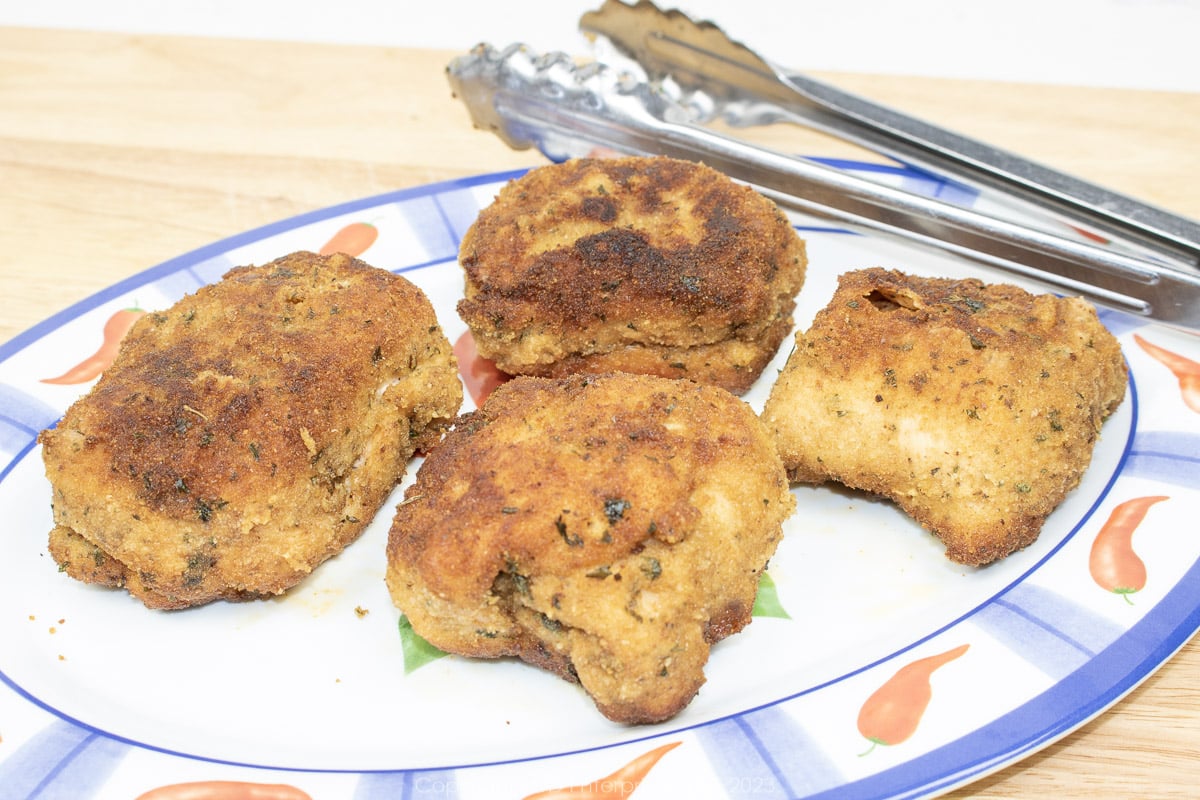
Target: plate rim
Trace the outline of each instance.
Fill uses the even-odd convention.
[[[939,747],[859,779],[843,783],[829,791],[837,796],[900,797],[946,791],[1018,762],[1075,731],[1116,704],[1154,674],[1200,630],[1200,602],[1190,605],[1180,601],[1179,611],[1188,610],[1173,621],[1168,639],[1155,638],[1155,647],[1131,661],[1131,665],[1105,692],[1077,708],[1075,713],[1022,737],[1022,744],[968,762],[951,760],[952,772],[925,773],[925,782],[906,781],[904,777],[928,760],[946,766],[945,754],[958,748],[965,739],[986,735],[990,727],[1038,703],[1044,696],[1062,690],[1088,668],[1098,669],[1099,653],[1031,699],[966,734]],[[1124,473],[1142,421],[1138,388],[1131,368],[1129,375],[1130,424],[1128,434],[1112,474],[1061,540],[1007,584],[969,610],[915,640],[866,664],[798,692],[711,719],[594,746],[514,759],[391,769],[351,769],[299,768],[230,760],[181,752],[115,734],[76,719],[38,699],[0,670],[0,680],[26,701],[79,728],[128,745],[179,759],[292,773],[329,773],[359,775],[385,773],[425,773],[475,769],[563,758],[681,735],[788,702],[886,663],[950,631],[1029,578],[1075,538],[1111,494]],[[281,219],[214,241],[137,272],[74,303],[0,344],[0,364],[89,310],[131,290],[249,244],[328,219],[402,201],[511,180],[532,168],[519,168],[443,180],[371,195]],[[1126,629],[1100,653],[1120,646],[1144,626],[1162,621],[1154,612],[1185,589],[1185,580],[1200,573],[1199,559],[1147,614]],[[35,448],[36,440],[0,468],[0,481]],[[858,794],[880,783],[902,782],[884,794]],[[822,232],[855,233],[838,228],[816,228]],[[825,797],[825,791],[804,797]],[[1140,320],[1145,327],[1158,327]]]

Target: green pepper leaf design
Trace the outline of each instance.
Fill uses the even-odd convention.
[[[765,570],[760,576],[758,589],[751,616],[764,617],[773,617],[787,619],[791,619],[790,615],[786,612],[780,603],[775,583]]]
[[[406,616],[401,615],[398,625],[402,648],[405,675],[410,673],[424,665],[447,655],[447,654],[429,643],[413,630],[411,623]]]

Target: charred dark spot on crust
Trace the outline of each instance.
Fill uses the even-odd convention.
[[[604,282],[620,281],[619,275],[627,275],[645,279],[664,270],[668,264],[662,252],[650,245],[644,233],[625,228],[617,228],[582,237],[576,241],[574,248],[581,258],[582,266],[605,273]]]
[[[745,227],[745,222],[737,214],[732,212],[727,202],[722,198],[714,193],[710,193],[704,197],[704,204],[709,207],[709,213],[705,220],[704,225],[706,232],[717,239],[723,241],[741,232]]]
[[[617,207],[613,199],[603,196],[591,196],[583,199],[580,210],[583,217],[608,224],[612,223],[617,217]]]

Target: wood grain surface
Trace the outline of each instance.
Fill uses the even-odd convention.
[[[428,182],[545,163],[535,151],[512,152],[496,137],[473,129],[463,106],[450,95],[443,68],[456,53],[408,50],[0,28],[0,342],[122,279],[202,245],[282,218],[359,198]],[[1200,95],[837,74],[821,76],[851,90],[1185,215],[1200,218]],[[1194,797],[1200,770],[1200,647],[1194,639],[1165,666],[1116,706],[1055,744],[950,796],[995,798]],[[817,155],[861,155],[844,144],[786,127],[753,134],[766,143]]]

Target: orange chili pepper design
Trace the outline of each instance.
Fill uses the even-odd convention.
[[[237,781],[221,781],[217,780],[174,784],[160,787],[146,792],[139,796],[136,800],[313,800],[309,794],[293,786],[282,784],[266,784]]]
[[[866,700],[860,710],[857,721],[859,732],[871,742],[871,747],[861,755],[867,755],[879,745],[892,746],[907,740],[915,731],[932,697],[930,677],[935,670],[964,654],[970,648],[967,643],[946,652],[914,661],[901,668]]]
[[[42,383],[61,385],[68,385],[84,383],[97,377],[110,365],[117,354],[122,340],[137,320],[144,316],[145,312],[137,308],[127,308],[115,312],[107,321],[102,332],[102,343],[97,351],[58,377],[42,379]]]
[[[624,766],[607,776],[588,784],[546,791],[527,796],[524,800],[612,800],[616,798],[625,798],[632,794],[656,763],[668,752],[682,743],[677,741],[658,747],[634,759]]]
[[[1132,547],[1132,536],[1152,505],[1170,498],[1166,496],[1147,496],[1128,500],[1115,507],[1095,538],[1090,552],[1089,569],[1094,581],[1105,590],[1121,595],[1131,605],[1130,595],[1143,589],[1146,583],[1147,575],[1145,564]]]
[[[328,255],[339,252],[352,257],[356,257],[364,252],[375,242],[378,236],[378,229],[372,224],[360,221],[351,223],[343,227],[332,236],[328,242],[320,248],[319,254]]]
[[[1135,333],[1133,338],[1143,350],[1168,368],[1176,377],[1184,403],[1193,411],[1200,413],[1200,364],[1163,347],[1151,343]]]
[[[458,338],[453,346],[453,351],[458,363],[459,373],[467,390],[477,407],[481,407],[493,390],[511,377],[497,368],[493,362],[478,355],[476,344],[470,331],[466,331]]]

